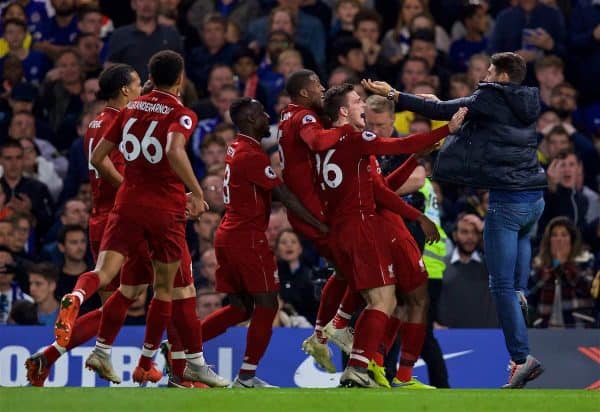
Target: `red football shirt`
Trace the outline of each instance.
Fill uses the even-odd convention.
[[[242,242],[250,241],[259,237],[264,237],[268,224],[271,207],[271,190],[283,183],[277,176],[272,168],[268,157],[262,149],[258,141],[246,135],[239,134],[228,148],[225,161],[226,165],[225,172],[223,194],[226,211],[224,217],[219,226],[215,244],[233,242],[240,246]]]
[[[132,101],[123,109],[111,128],[104,137],[108,140],[118,145],[125,159],[124,180],[117,193],[115,205],[128,205],[162,209],[166,211],[181,212],[185,209],[186,199],[184,184],[172,169],[166,156],[167,136],[169,132],[181,132],[188,140],[196,125],[198,119],[193,111],[184,107],[176,96],[159,90],[155,90]]]
[[[320,197],[325,207],[327,216],[333,222],[344,216],[374,213],[375,206],[373,182],[369,155],[396,154],[403,154],[425,149],[448,134],[448,128],[446,126],[432,132],[410,136],[404,139],[388,138],[378,138],[374,133],[367,131],[350,133],[341,137],[337,143],[329,149],[319,152],[316,157],[315,167],[320,188]]]
[[[117,189],[105,180],[101,178],[97,170],[93,167],[89,161],[93,150],[101,139],[110,128],[115,120],[118,116],[120,111],[112,107],[106,106],[103,110],[88,126],[84,139],[84,149],[86,157],[88,161],[89,176],[92,193],[92,201],[93,207],[92,212],[92,216],[108,214],[114,205]],[[119,173],[123,175],[124,165],[124,160],[122,155],[116,147],[109,155],[110,159]]]
[[[322,214],[314,170],[314,152],[333,145],[348,130],[343,128],[324,130],[315,112],[308,108],[294,104],[289,104],[282,112],[279,127],[279,149],[282,168],[283,180],[288,188],[296,195],[301,202],[315,217],[320,218]]]

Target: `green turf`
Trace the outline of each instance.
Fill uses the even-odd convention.
[[[568,390],[529,390],[513,391],[491,390],[446,390],[424,391],[392,390],[328,389],[219,390],[144,389],[137,388],[0,388],[0,404],[2,412],[25,411],[87,412],[98,411],[106,412],[127,411],[142,412],[167,411],[259,411],[263,412],[278,411],[320,411],[324,412],[375,411],[458,411],[462,412],[481,411],[493,411],[514,412],[518,411],[569,412],[581,411],[590,412],[600,410],[600,391]]]

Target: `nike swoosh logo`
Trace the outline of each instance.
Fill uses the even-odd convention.
[[[443,360],[447,360],[467,355],[473,352],[473,350],[467,350],[465,351],[457,352],[446,354],[443,355]],[[425,366],[426,364],[420,357],[419,360],[415,363],[414,368]]]
[[[246,388],[253,388],[253,386],[247,385],[245,384],[240,380],[238,378],[237,383]]]
[[[370,382],[367,380],[366,380],[360,376],[355,375],[355,377],[356,377],[360,380],[364,387],[365,386],[369,386]]]

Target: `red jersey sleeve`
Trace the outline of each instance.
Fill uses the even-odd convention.
[[[361,147],[361,154],[366,155],[374,154],[375,155],[386,155],[409,154],[423,150],[431,146],[449,134],[449,129],[447,125],[430,132],[415,134],[401,138],[381,138],[369,131],[362,132]]]
[[[391,173],[385,178],[387,186],[393,190],[398,190],[407,180],[418,165],[415,155],[411,155],[405,162]]]
[[[410,205],[388,187],[383,176],[379,174],[379,168],[376,160],[373,155],[370,160],[373,180],[374,196],[377,207],[384,208],[409,220],[414,221],[421,215],[421,212]]]
[[[123,114],[124,110],[121,110],[109,127],[107,129],[105,134],[101,137],[117,145],[119,144],[122,138],[122,124]]]
[[[353,132],[353,128],[349,125],[338,127],[331,129],[324,129],[322,125],[313,114],[307,111],[306,112],[302,112],[297,116],[301,117],[299,134],[300,138],[304,141],[311,150],[317,152],[327,150],[336,144],[343,135]]]
[[[191,110],[183,107],[173,113],[171,123],[168,129],[168,133],[171,132],[179,133],[183,134],[187,141],[195,129],[197,124],[197,115]]]
[[[272,167],[266,154],[262,153],[249,153],[244,155],[244,161],[245,167],[243,168],[249,181],[266,190],[271,190],[283,184],[281,180],[276,174]]]

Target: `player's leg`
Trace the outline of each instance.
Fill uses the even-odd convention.
[[[366,308],[359,317],[356,324],[353,348],[349,358],[348,365],[341,378],[341,384],[345,386],[378,387],[380,386],[371,379],[367,373],[367,369],[377,350],[379,344],[383,339],[390,315],[396,306],[395,285],[387,285],[366,290],[361,292],[367,304]]]
[[[100,253],[96,267],[93,271],[80,275],[74,288],[72,293],[65,295],[61,300],[59,313],[55,325],[55,334],[58,344],[67,348],[72,335],[75,321],[78,315],[81,304],[95,293],[99,288],[109,284],[115,276],[117,276],[125,258],[124,254],[111,250],[107,250]]]
[[[363,297],[362,297],[360,292],[355,291],[348,287],[333,319],[328,323],[324,329],[324,334],[334,343],[347,354],[350,354],[352,350],[353,340],[354,337],[352,332],[349,327],[349,323],[352,317],[360,308],[364,303]]]
[[[247,335],[246,346],[244,361],[239,371],[238,376],[233,385],[235,387],[253,388],[262,387],[273,387],[273,386],[256,377],[256,369],[269,344],[272,334],[273,321],[279,310],[279,305],[277,297],[277,292],[267,292],[263,293],[253,293],[252,297],[254,304],[254,309],[251,317]]]
[[[327,343],[327,337],[322,332],[323,328],[328,324],[335,315],[342,300],[347,287],[347,282],[335,272],[326,282],[322,289],[317,316],[315,324],[315,333],[317,338],[320,343]]]
[[[148,381],[152,382],[156,382],[162,378],[162,372],[155,368],[153,361],[154,356],[159,348],[162,336],[172,316],[172,300],[173,284],[175,276],[180,264],[179,260],[171,262],[163,262],[156,260],[152,261],[155,275],[154,288],[154,295],[149,306],[146,323],[144,342],[141,355],[133,374],[133,381],[142,384]]]
[[[200,382],[212,387],[227,387],[232,383],[221,377],[215,373],[205,361],[203,353],[202,322],[197,318],[196,311],[196,291],[192,280],[191,269],[188,278],[190,283],[186,286],[181,286],[173,288],[173,314],[171,322],[175,329],[185,351],[186,366],[183,373],[183,379],[189,381]]]

